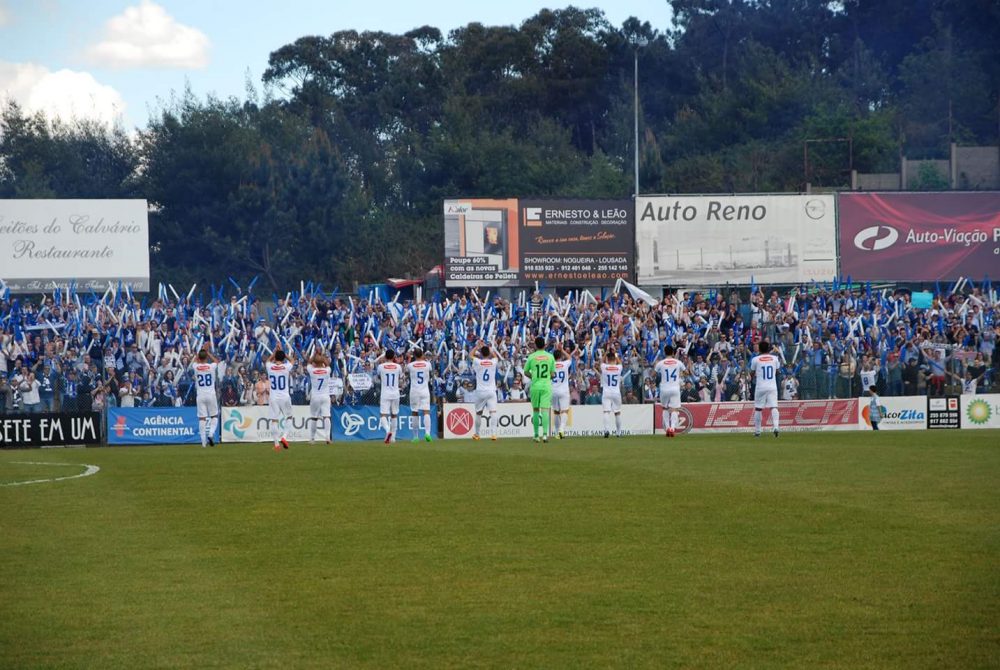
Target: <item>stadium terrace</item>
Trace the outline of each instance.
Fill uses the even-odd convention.
[[[265,363],[278,345],[304,359],[320,351],[331,355],[335,405],[375,404],[380,380],[373,377],[376,358],[389,349],[405,359],[419,347],[433,367],[431,386],[436,402],[456,402],[472,392],[472,350],[483,341],[498,351],[497,388],[501,402],[522,400],[526,384],[522,370],[535,336],[544,337],[548,346],[575,349],[569,383],[574,404],[599,403],[598,365],[609,350],[623,360],[623,403],[656,402],[658,389],[652,367],[667,345],[675,346],[684,365],[683,388],[685,403],[748,399],[752,385],[748,368],[756,341],[768,339],[781,361],[777,379],[782,399],[856,398],[872,379],[886,396],[935,393],[950,389],[975,392],[995,387],[998,379],[995,349],[998,332],[996,293],[988,281],[936,288],[928,305],[916,307],[908,290],[891,290],[837,281],[779,290],[754,285],[751,293],[722,287],[705,292],[667,293],[652,304],[626,289],[618,293],[574,291],[561,295],[518,290],[505,297],[463,289],[418,302],[325,293],[305,282],[282,298],[220,288],[210,297],[189,292],[142,299],[112,287],[102,296],[59,290],[45,296],[13,297],[7,291],[0,305],[0,407],[3,411],[86,410],[118,405],[161,407],[194,405],[195,395],[190,362],[206,342],[220,358],[220,399],[225,406],[253,406],[266,400]],[[290,379],[292,402],[306,405],[310,391],[304,370],[296,369]]]

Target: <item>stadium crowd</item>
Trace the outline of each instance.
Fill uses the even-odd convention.
[[[903,395],[983,392],[1000,382],[995,346],[1000,330],[1000,303],[987,280],[980,286],[959,282],[950,292],[937,287],[930,308],[914,308],[908,289],[880,290],[835,281],[780,291],[757,287],[665,295],[656,301],[629,285],[619,293],[508,291],[504,296],[470,290],[441,293],[426,301],[387,300],[372,292],[367,296],[332,295],[304,283],[299,291],[265,300],[237,286],[230,296],[215,287],[210,301],[161,288],[158,297],[139,298],[120,288],[109,287],[103,296],[79,293],[71,286],[43,296],[5,296],[0,302],[0,412],[101,409],[106,407],[194,405],[191,359],[207,340],[222,362],[219,389],[224,406],[267,404],[269,393],[262,366],[278,341],[301,359],[317,349],[329,351],[334,362],[333,401],[338,404],[377,404],[377,379],[372,364],[384,348],[401,353],[421,348],[436,368],[432,387],[436,401],[461,401],[472,386],[469,352],[480,340],[490,343],[501,356],[498,384],[501,401],[526,401],[523,365],[537,334],[575,348],[571,393],[574,404],[601,404],[596,365],[604,350],[615,349],[624,360],[623,398],[626,403],[656,402],[657,385],[652,368],[666,343],[676,346],[687,369],[681,398],[685,402],[751,399],[749,364],[756,341],[767,338],[783,361],[779,382],[782,399],[856,397],[874,383],[884,395]],[[297,366],[292,385],[293,403],[306,404],[309,384],[303,366]]]

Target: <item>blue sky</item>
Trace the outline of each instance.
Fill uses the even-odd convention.
[[[160,100],[189,85],[197,95],[243,96],[247,72],[258,86],[270,52],[305,34],[329,34],[343,29],[376,30],[399,33],[421,25],[432,25],[445,31],[476,21],[489,25],[517,24],[544,8],[564,7],[568,4],[530,0],[411,2],[401,0],[358,2],[307,0],[259,3],[219,0],[0,0],[0,95],[10,96],[26,107],[53,116],[76,115],[107,119],[119,114],[126,127],[143,126]],[[576,5],[601,8],[615,26],[634,15],[662,31],[668,27],[671,14],[666,0],[602,0]]]

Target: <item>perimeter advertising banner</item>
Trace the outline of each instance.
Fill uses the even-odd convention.
[[[961,395],[961,428],[966,429],[977,429],[1000,428],[1000,394],[985,394],[973,395]]]
[[[489,419],[483,419],[483,425],[500,438],[531,438],[533,434],[531,403],[524,402],[500,403],[495,419],[495,430]],[[575,405],[570,410],[564,432],[568,436],[599,436],[604,434],[604,414],[601,406]],[[474,435],[475,419],[474,405],[470,403],[449,403],[444,405],[444,439],[469,439]],[[627,435],[649,435],[653,433],[653,405],[622,405],[622,430]]]
[[[603,436],[605,430],[604,425],[604,413],[600,405],[577,405],[571,407],[563,433],[568,436]],[[641,404],[639,405],[623,405],[621,409],[622,430],[625,435],[652,435],[654,422],[654,404]]]
[[[80,412],[78,413],[41,413],[7,414],[0,415],[0,449],[9,448],[36,447],[40,448],[70,445],[96,445],[101,443],[101,415],[97,412]]]
[[[857,399],[830,399],[826,400],[778,401],[780,430],[800,431],[859,430],[859,409]],[[681,406],[679,418],[681,432],[730,433],[753,431],[754,406],[752,402],[724,402],[720,403],[688,403]],[[663,431],[662,406],[656,404],[655,425],[657,431]],[[763,415],[763,430],[767,435],[770,431],[770,411],[766,410]]]
[[[966,192],[900,193],[841,193],[838,201],[840,238],[841,274],[861,281],[919,281],[956,280],[960,277],[982,278],[986,274],[996,276],[1000,267],[1000,192]]]
[[[246,407],[221,407],[221,436],[223,442],[273,442],[269,418],[270,414],[268,406],[250,406]],[[293,409],[291,423],[286,426],[288,430],[288,438],[290,442],[309,441],[309,407],[295,405]]]
[[[200,444],[200,427],[196,407],[174,407],[172,408],[111,408],[107,409],[108,423],[108,443],[114,445],[139,444]],[[213,439],[218,441],[219,435],[217,426]]]
[[[484,418],[484,423],[490,428],[490,434],[502,438],[512,437],[521,438],[530,438],[534,435],[531,420],[532,411],[530,403],[525,402],[499,403],[494,423]],[[471,403],[446,403],[444,407],[444,439],[471,439],[475,431],[475,405]]]
[[[596,286],[613,284],[618,278],[631,279],[635,246],[632,203],[628,200],[540,199],[453,199],[444,201],[445,281],[447,286],[512,286],[529,285],[537,281],[547,285]]]
[[[948,395],[949,396],[927,398],[927,429],[957,429],[962,428],[960,400],[960,396]]]
[[[879,430],[922,430],[927,428],[927,403],[926,396],[880,396],[879,401],[880,413]],[[861,398],[858,403],[859,415],[859,426],[865,429],[872,428],[871,419],[870,398]]]
[[[338,441],[382,441],[386,435],[380,426],[380,406],[350,406],[335,408],[332,413],[333,425],[333,440]],[[410,406],[400,405],[395,431],[397,441],[407,441],[418,436],[422,437],[423,433],[419,426],[418,419],[411,411]],[[432,427],[432,435],[436,435],[436,412],[431,415]]]
[[[101,292],[120,281],[135,291],[149,291],[149,236],[146,200],[86,200],[10,199],[0,201],[0,276],[13,293],[50,291],[74,281],[79,290]]]
[[[787,283],[828,280],[837,274],[835,199],[832,195],[735,195],[731,196],[646,196],[636,198],[637,276],[639,285],[696,285]]]

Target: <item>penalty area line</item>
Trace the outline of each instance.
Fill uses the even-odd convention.
[[[41,483],[54,482],[86,477],[93,475],[100,471],[100,467],[95,465],[46,462],[17,462],[12,461],[13,464],[53,466],[84,467],[85,471],[75,475],[42,479],[23,481],[0,483],[0,487],[11,486],[18,486]]]

